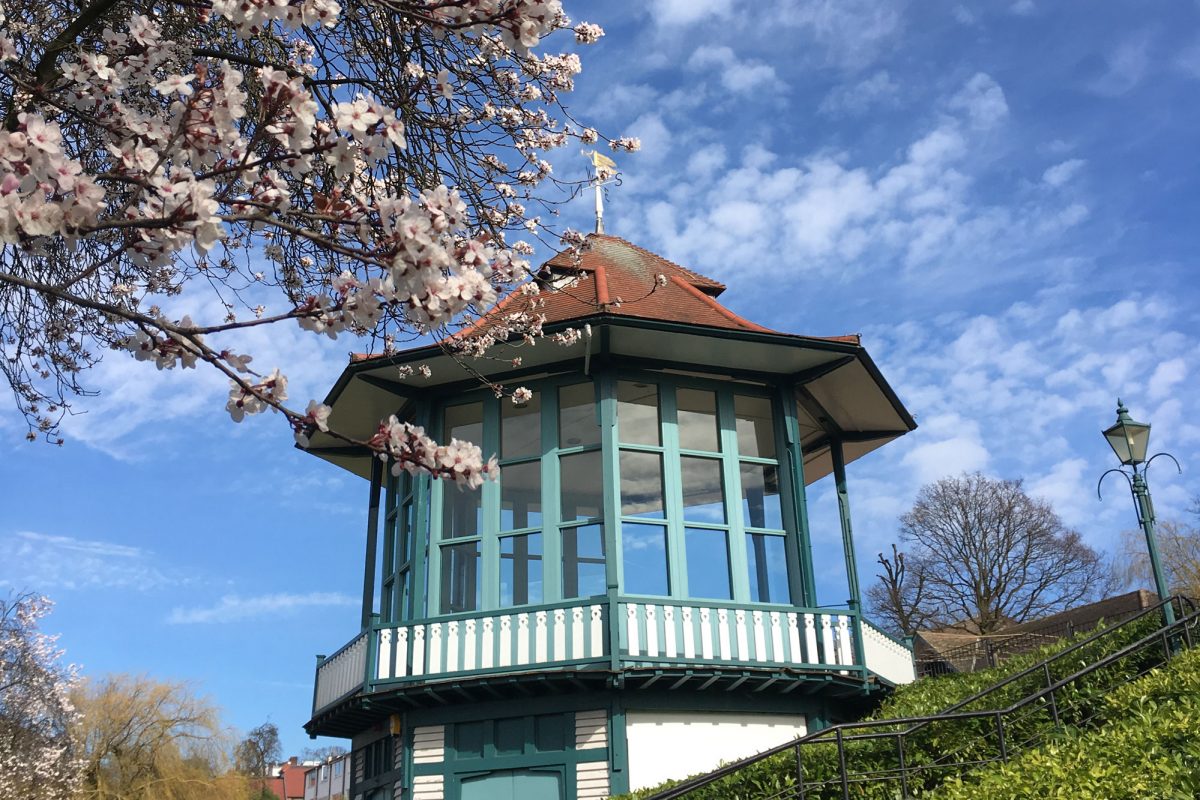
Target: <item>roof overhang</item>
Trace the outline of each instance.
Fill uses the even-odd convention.
[[[480,387],[480,377],[512,387],[544,375],[588,371],[603,363],[636,367],[643,366],[681,374],[700,374],[710,378],[794,386],[798,401],[801,444],[805,455],[805,483],[811,483],[832,471],[830,442],[841,439],[847,464],[917,427],[862,345],[853,342],[766,332],[731,330],[597,313],[594,317],[546,327],[547,335],[571,326],[589,331],[573,345],[561,346],[547,337],[532,345],[513,343],[496,345],[485,360],[455,356],[439,345],[422,346],[389,356],[353,362],[346,368],[324,402],[332,408],[328,426],[351,437],[365,440],[375,433],[379,422],[422,395],[468,391]],[[370,455],[365,449],[348,447],[332,436],[318,432],[311,437],[309,452],[365,478],[370,474]],[[428,366],[428,378],[418,370],[401,379],[400,368]],[[512,358],[521,358],[521,368],[511,367]]]

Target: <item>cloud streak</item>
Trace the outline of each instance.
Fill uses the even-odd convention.
[[[177,607],[172,610],[167,619],[168,623],[177,625],[231,623],[273,616],[285,616],[303,609],[355,606],[359,601],[343,593],[331,592],[285,593],[252,596],[225,595],[214,606],[189,608]]]

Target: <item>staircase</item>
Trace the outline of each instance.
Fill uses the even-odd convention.
[[[1098,700],[1109,691],[1134,680],[1167,663],[1178,653],[1200,642],[1200,613],[1188,599],[1170,598],[1110,628],[1098,632],[931,716],[873,720],[836,725],[675,785],[647,800],[706,799],[736,796],[744,800],[839,800],[912,797],[925,793],[950,778],[989,764],[1000,763],[1065,731],[1085,729],[1101,724]],[[1176,610],[1176,622],[1164,625],[1164,607],[1170,602]]]

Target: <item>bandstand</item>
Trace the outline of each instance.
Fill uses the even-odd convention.
[[[508,344],[496,347],[501,360],[471,363],[494,381],[534,391],[527,404],[497,397],[438,346],[352,361],[328,396],[332,427],[365,439],[389,413],[422,425],[438,440],[466,439],[499,456],[500,478],[472,492],[426,478],[394,477],[378,459],[317,433],[308,451],[369,482],[363,611],[353,638],[333,654],[318,658],[310,733],[352,740],[352,798],[586,800],[682,777],[859,713],[892,685],[913,680],[911,651],[863,618],[856,579],[846,465],[916,427],[855,336],[824,338],[774,332],[732,313],[716,300],[726,287],[612,235],[593,234],[578,256],[558,255],[544,266],[546,334],[574,327],[583,334],[568,347],[546,341],[512,350],[521,366],[501,368]],[[804,487],[828,476],[837,484],[842,548],[813,551]],[[815,576],[834,564],[847,570],[849,599],[843,607],[817,607]],[[397,368],[425,364],[431,372],[401,379]]]

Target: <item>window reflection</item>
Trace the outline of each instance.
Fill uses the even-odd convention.
[[[682,456],[680,460],[683,495],[684,519],[691,521],[717,523],[726,523],[725,502],[722,477],[721,463],[718,459]]]
[[[531,400],[521,406],[514,405],[510,400],[502,400],[500,404],[501,412],[501,457],[506,459],[541,455],[541,394],[535,392]]]
[[[599,428],[596,417],[594,391],[591,382],[569,386],[560,387],[558,394],[559,404],[559,448],[565,448],[599,444]]]
[[[661,442],[658,389],[657,385],[627,381],[618,381],[617,391],[619,440],[626,443],[658,446]]]
[[[482,489],[469,489],[458,486],[447,480],[442,487],[442,539],[448,539],[479,535],[482,529]]]
[[[685,531],[685,545],[688,570],[688,596],[698,598],[732,599],[732,591],[729,565],[728,534],[726,530],[687,527]]]
[[[734,406],[739,454],[743,456],[766,458],[776,458],[771,401],[767,398],[736,395],[734,399]]]
[[[779,493],[778,466],[772,465],[741,463],[741,474],[742,495],[741,502],[744,523],[747,527],[758,528],[782,529],[782,516]]]
[[[501,530],[510,530],[540,526],[542,522],[541,489],[541,463],[535,461],[501,467]]]
[[[631,594],[654,595],[664,596],[669,594],[669,586],[666,541],[666,527],[659,525],[622,523],[623,576],[624,591]]]
[[[563,598],[586,597],[605,593],[607,587],[605,577],[605,549],[602,528],[598,525],[586,525],[562,530],[563,586]]]
[[[701,450],[715,452],[720,451],[716,407],[716,396],[714,392],[701,390],[680,388],[676,393],[678,427],[680,448],[687,450]]]
[[[665,517],[663,485],[662,456],[656,453],[620,451],[620,477],[622,512],[623,516],[631,516],[660,519]]]
[[[453,438],[483,446],[483,409],[481,403],[476,402],[448,407],[444,413],[444,432],[443,439],[447,442]]]
[[[443,546],[441,553],[442,570],[441,583],[441,613],[452,613],[472,611],[479,609],[481,577],[479,567],[479,541]]]
[[[599,450],[562,456],[559,460],[561,496],[561,520],[565,522],[595,518],[601,516],[603,499],[603,478],[601,456]]]
[[[543,590],[542,534],[527,534],[520,536],[503,537],[500,541],[500,606],[522,605],[543,602]]]
[[[784,537],[777,535],[753,533],[747,535],[747,557],[751,600],[755,602],[772,603],[790,603],[790,593],[787,581],[786,550]]]

